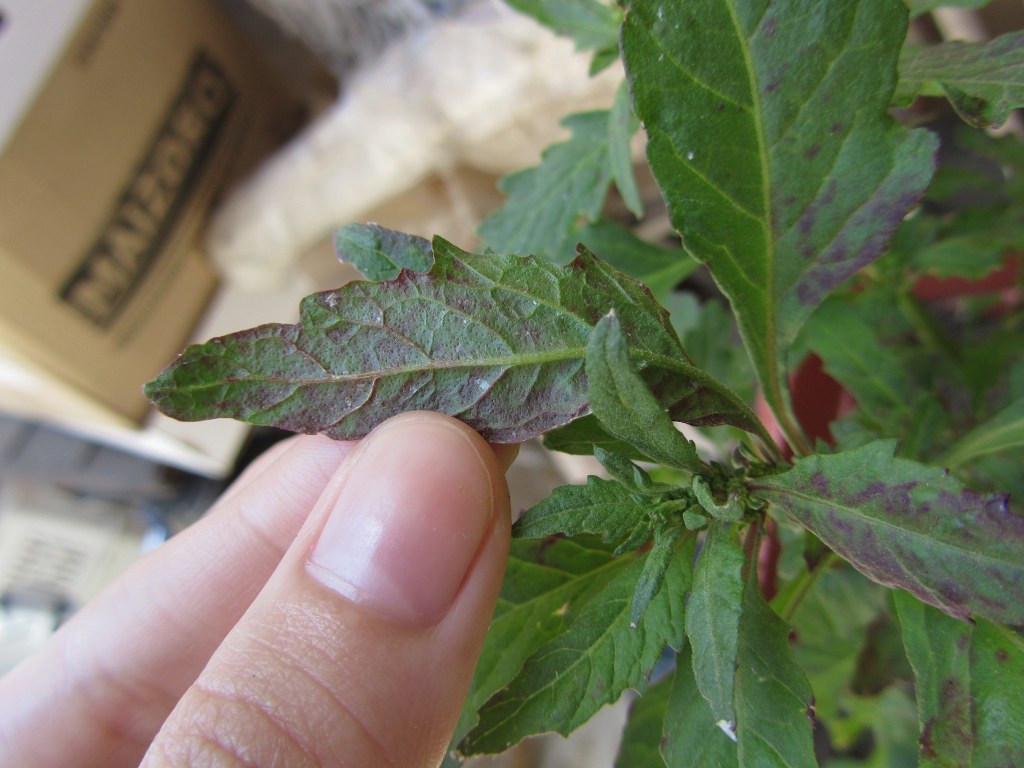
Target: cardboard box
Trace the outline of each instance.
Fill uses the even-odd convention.
[[[0,0],[0,71],[16,82],[0,99],[0,347],[54,375],[117,414],[138,421],[148,410],[140,388],[182,348],[217,283],[196,238],[215,194],[277,142],[296,110],[261,60],[211,0],[63,0],[39,4],[38,0]]]

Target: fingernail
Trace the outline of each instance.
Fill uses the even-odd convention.
[[[419,415],[392,420],[368,435],[349,459],[346,475],[323,530],[308,556],[307,570],[314,578],[353,601],[395,620],[416,624],[434,624],[447,613],[492,522],[494,511],[490,473],[471,435],[452,422]]]

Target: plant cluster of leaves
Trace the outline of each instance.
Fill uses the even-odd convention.
[[[513,5],[594,52],[594,71],[622,56],[627,80],[610,109],[569,116],[570,139],[547,150],[540,164],[503,180],[507,203],[481,226],[484,255],[371,226],[353,225],[338,232],[338,250],[371,280],[306,298],[298,325],[266,325],[192,347],[146,388],[163,411],[186,420],[226,416],[341,438],[359,437],[391,414],[420,407],[462,418],[493,442],[516,442],[543,434],[548,448],[597,456],[608,476],[560,488],[518,520],[505,585],[454,743],[455,756],[498,752],[535,733],[569,733],[629,689],[637,691],[617,761],[620,766],[1024,765],[1024,473],[1024,355],[1019,248],[1024,244],[1024,147],[971,129],[914,128],[942,97],[973,127],[998,124],[1024,102],[1024,32],[1007,33],[986,44],[906,44],[908,20],[939,5],[931,0],[828,2],[813,0],[631,0],[621,9],[592,0],[514,0]],[[628,148],[639,123],[646,133],[648,160],[683,248],[652,246],[601,215],[613,185],[634,217],[644,214]],[[790,376],[812,352],[853,401],[825,442],[801,428],[790,392]],[[674,425],[725,426],[737,442],[730,460],[703,455]],[[728,302],[699,304],[677,286],[703,262]],[[753,409],[755,384],[786,443],[781,449]],[[992,274],[1003,277],[1010,291],[982,292]]]

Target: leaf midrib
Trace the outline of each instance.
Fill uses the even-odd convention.
[[[846,513],[861,520],[868,525],[876,525],[886,529],[905,533],[918,541],[923,540],[955,552],[967,554],[979,559],[985,560],[997,565],[1019,568],[1024,567],[1021,563],[994,557],[985,552],[961,547],[944,539],[934,538],[910,528],[903,527],[883,519],[865,514],[860,509],[839,504],[833,500],[811,495],[792,488],[784,488],[772,485],[762,485],[750,484],[751,491],[765,491],[774,492],[784,496],[788,495],[810,503]]]
[[[751,110],[757,142],[757,154],[760,161],[761,171],[762,202],[763,218],[760,223],[764,234],[765,246],[764,336],[768,381],[763,382],[771,394],[771,404],[777,409],[784,408],[785,400],[778,374],[777,334],[775,320],[775,235],[773,231],[771,210],[770,165],[760,94],[758,87],[749,39],[743,34],[734,0],[726,0],[725,2],[743,58],[748,80],[748,87],[751,99]]]
[[[399,368],[375,369],[371,371],[341,374],[326,373],[324,377],[306,378],[267,375],[257,373],[243,377],[226,377],[217,381],[186,385],[174,385],[176,391],[195,392],[229,383],[248,382],[286,384],[301,386],[326,385],[375,380],[393,376],[405,376],[442,370],[504,367],[508,368],[543,364],[574,359],[584,359],[585,347],[574,347],[547,353],[446,361],[433,361],[429,364],[414,365]]]

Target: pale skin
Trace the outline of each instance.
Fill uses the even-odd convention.
[[[67,623],[43,649],[0,680],[0,766],[270,766],[435,766],[443,758],[470,681],[499,591],[509,544],[510,514],[504,474],[516,449],[490,446],[465,425],[437,414],[411,413],[391,419],[360,442],[339,442],[320,437],[297,437],[280,444],[254,462],[202,520],[145,557]]]

